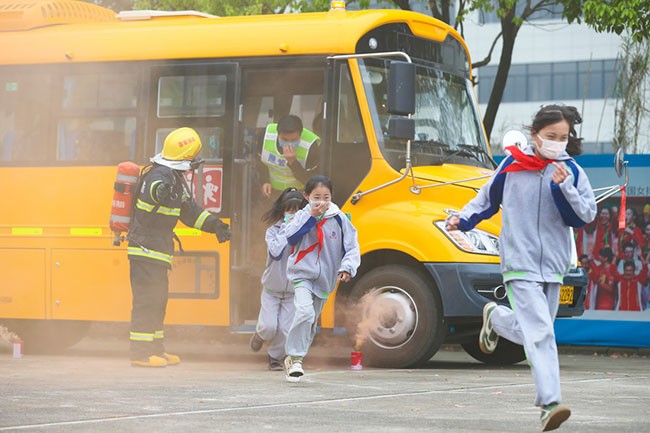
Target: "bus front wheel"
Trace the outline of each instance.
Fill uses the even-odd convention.
[[[526,359],[525,353],[523,347],[501,337],[493,354],[485,354],[480,349],[478,341],[478,336],[473,341],[460,344],[466,352],[475,359],[484,363],[492,365],[510,365],[518,363]]]
[[[353,302],[348,329],[356,348],[364,353],[364,363],[371,366],[398,368],[416,367],[426,362],[437,352],[444,338],[444,325],[441,300],[438,293],[424,273],[415,268],[398,265],[386,265],[377,268],[362,276],[352,289],[351,298]]]

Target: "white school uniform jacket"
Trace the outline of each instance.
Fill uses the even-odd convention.
[[[310,204],[298,211],[293,219],[286,226],[286,234],[289,244],[292,248],[287,265],[287,275],[290,281],[295,285],[301,281],[309,281],[312,292],[321,299],[327,299],[330,293],[335,289],[339,272],[348,272],[353,278],[360,264],[360,251],[356,229],[336,204],[331,203],[320,221],[316,218],[310,215]]]
[[[266,231],[265,237],[268,253],[266,263],[266,267],[263,273],[261,280],[264,290],[274,295],[278,296],[293,295],[294,291],[293,286],[289,281],[286,273],[288,257],[291,248],[288,244],[285,232],[285,224],[281,221],[269,227]]]
[[[520,280],[555,283],[562,283],[571,266],[571,245],[574,241],[569,227],[579,228],[592,221],[596,214],[596,204],[591,186],[584,170],[565,152],[556,162],[565,166],[569,174],[565,180],[557,185],[552,182],[554,168],[551,164],[539,171],[502,172],[507,166],[516,163],[512,156],[506,156],[488,182],[482,187],[477,196],[462,209],[458,226],[461,231],[468,231],[481,221],[490,217],[503,208],[499,248],[504,281]],[[530,146],[523,151],[530,156],[535,153]]]

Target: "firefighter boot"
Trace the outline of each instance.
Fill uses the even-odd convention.
[[[131,365],[137,367],[164,367],[168,365],[168,361],[164,358],[157,356],[152,355],[145,359],[133,360],[131,361]]]
[[[164,352],[162,356],[167,361],[167,365],[170,366],[179,364],[181,362],[181,358],[177,355],[169,354],[171,353]]]

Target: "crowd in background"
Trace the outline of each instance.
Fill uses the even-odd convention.
[[[584,308],[594,310],[645,311],[650,305],[650,285],[648,271],[648,264],[650,260],[650,202],[637,204],[632,203],[625,211],[625,228],[619,228],[619,210],[617,206],[604,206],[599,209],[597,217],[594,221],[576,232],[576,242],[578,257],[582,266],[587,270],[589,278],[587,295]]]

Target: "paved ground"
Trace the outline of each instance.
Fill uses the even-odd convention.
[[[316,345],[305,363],[307,375],[300,384],[286,384],[282,372],[267,372],[264,355],[251,353],[246,347],[246,336],[230,337],[227,342],[219,342],[207,337],[169,339],[168,348],[184,356],[182,365],[155,370],[132,368],[127,361],[127,344],[120,338],[94,335],[60,355],[27,355],[21,359],[13,359],[8,344],[0,344],[0,431],[157,433],[170,432],[347,432],[362,433],[395,432],[538,432],[538,409],[532,406],[534,389],[528,367],[522,364],[506,368],[488,368],[453,347],[440,351],[422,370],[349,370],[349,350],[343,337],[333,337]],[[573,432],[650,432],[650,365],[647,356],[607,354],[574,353],[561,356],[561,370],[565,403],[573,409],[573,415],[560,431]]]

